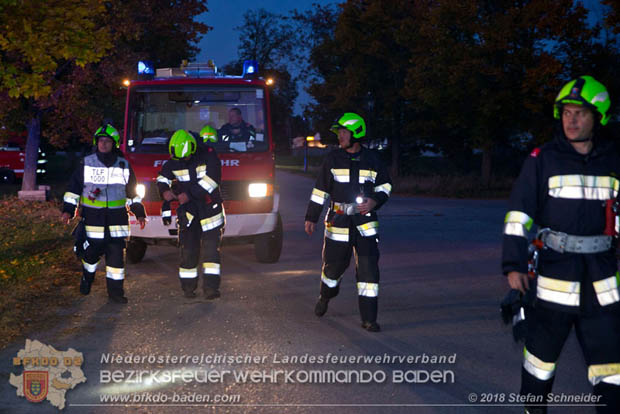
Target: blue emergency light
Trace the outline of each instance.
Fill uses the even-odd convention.
[[[154,66],[152,61],[139,61],[138,64],[138,75],[154,75],[155,73]]]
[[[245,60],[243,64],[243,77],[250,77],[257,76],[258,70],[258,66],[257,61],[253,60]]]

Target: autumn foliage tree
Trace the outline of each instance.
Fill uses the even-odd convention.
[[[392,167],[395,174],[403,162],[397,157],[406,148],[432,148],[448,158],[461,158],[481,154],[480,174],[483,184],[489,184],[495,155],[525,141],[548,136],[552,102],[562,84],[571,78],[588,72],[610,86],[613,93],[618,82],[618,50],[615,38],[601,37],[601,26],[589,22],[587,8],[571,0],[439,0],[349,0],[341,5],[332,30],[318,25],[311,15],[306,22],[314,23],[321,41],[312,46],[311,57],[317,75],[308,89],[318,103],[309,108],[310,115],[322,121],[342,108],[356,109],[368,119],[370,136],[390,138],[393,154]],[[617,1],[603,0],[609,6],[605,29],[617,34],[618,16]]]
[[[0,7],[0,20],[3,28],[0,34],[0,88],[6,99],[12,101],[9,108],[23,116],[28,134],[26,149],[25,168],[22,190],[31,190],[35,188],[36,176],[37,151],[39,147],[41,113],[49,108],[60,92],[62,83],[59,79],[74,67],[82,67],[86,64],[100,60],[111,47],[111,38],[108,28],[99,23],[105,11],[103,4],[97,0],[86,0],[82,2],[67,0],[48,1],[36,0],[28,2],[14,1],[4,1]]]
[[[335,24],[333,33],[323,32],[323,42],[316,45],[311,54],[312,62],[320,75],[311,82],[309,90],[318,103],[311,110],[325,122],[332,121],[341,113],[347,111],[357,112],[364,117],[367,123],[367,135],[372,138],[388,138],[393,148],[393,174],[398,175],[400,144],[407,110],[402,92],[410,56],[398,41],[398,30],[415,8],[410,1],[402,0],[351,0],[344,4]],[[324,16],[325,11],[318,8],[315,12]]]
[[[259,75],[265,78],[271,77],[276,81],[270,92],[271,118],[275,144],[278,151],[289,147],[288,139],[291,135],[291,122],[295,100],[298,95],[296,81],[289,71],[288,66],[294,53],[297,38],[292,25],[287,17],[260,8],[256,10],[249,10],[244,13],[242,25],[235,28],[239,33],[240,41],[238,49],[239,60],[228,67],[235,68],[240,68],[244,60],[254,60],[258,62],[259,68]]]
[[[36,182],[36,159],[41,135],[55,146],[62,147],[75,142],[92,142],[92,134],[104,118],[112,119],[117,127],[121,127],[124,92],[121,87],[122,79],[134,77],[138,59],[149,59],[158,65],[179,65],[182,59],[192,58],[198,52],[195,43],[210,28],[194,20],[195,16],[206,11],[206,2],[198,0],[101,1],[97,0],[76,1],[64,0],[47,1],[37,0],[28,2],[16,1],[4,1],[0,7],[0,92],[6,99],[0,111],[1,123],[14,130],[27,129],[26,161],[22,190],[34,189]]]
[[[113,46],[100,61],[75,69],[66,75],[62,91],[44,120],[45,126],[44,137],[55,146],[62,147],[80,142],[87,143],[92,142],[92,135],[103,119],[110,120],[118,129],[122,128],[125,92],[121,86],[123,80],[135,78],[138,60],[151,60],[156,67],[179,66],[183,59],[192,59],[198,51],[195,44],[210,28],[202,23],[194,21],[194,17],[207,11],[206,2],[198,0],[178,0],[173,2],[161,0],[150,0],[147,8],[142,0],[115,0],[106,2],[105,15],[100,19],[109,25]]]

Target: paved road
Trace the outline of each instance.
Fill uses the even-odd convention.
[[[372,334],[360,329],[353,267],[345,274],[340,296],[331,302],[328,313],[320,320],[312,314],[319,287],[321,236],[307,237],[303,231],[303,217],[313,182],[306,178],[279,171],[277,176],[282,196],[281,207],[285,232],[284,251],[278,264],[256,264],[251,245],[229,245],[224,247],[222,297],[214,302],[182,299],[177,278],[177,251],[170,247],[151,247],[142,263],[129,266],[126,284],[129,305],[119,307],[105,303],[104,275],[98,274],[93,294],[58,316],[57,325],[30,337],[63,350],[71,347],[85,354],[83,369],[88,381],[68,392],[66,413],[173,413],[177,412],[340,413],[472,413],[521,412],[521,408],[469,404],[472,392],[479,401],[491,394],[507,399],[519,390],[521,349],[513,343],[508,330],[499,323],[498,303],[507,288],[499,272],[500,239],[506,202],[393,197],[381,212],[381,280],[379,321],[384,331]],[[184,369],[213,375],[209,383],[171,384],[142,382],[138,384],[107,384],[100,382],[101,373],[109,370],[162,369]],[[21,341],[1,351],[0,412],[49,413],[58,411],[47,402],[35,405],[15,396],[15,388],[8,384],[8,374],[21,371],[11,366],[11,360],[24,345]],[[573,334],[560,359],[554,391],[573,394],[589,393],[585,365]],[[102,355],[109,354],[155,356],[177,355],[255,357],[258,361],[224,360],[170,364],[112,364],[102,362]],[[233,404],[175,406],[170,403],[154,405],[155,396],[171,398],[194,393],[226,396],[240,399]],[[294,371],[291,378],[259,376],[256,383],[234,378],[234,373],[249,371]],[[103,405],[101,395],[152,399],[147,404]],[[327,357],[338,357],[338,363],[284,362],[287,356]],[[593,408],[552,408],[551,413],[590,413]],[[339,361],[341,357],[361,358],[365,356],[381,358],[377,363]],[[368,383],[357,383],[353,376],[365,370],[376,376]],[[451,356],[456,361],[434,364],[422,358],[433,356]],[[407,371],[411,381],[415,372],[419,383],[398,383],[398,373]],[[386,357],[418,357],[417,363],[388,361]],[[438,371],[439,382],[423,382],[425,372]]]

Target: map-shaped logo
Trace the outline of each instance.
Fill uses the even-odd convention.
[[[81,368],[84,360],[82,353],[70,348],[66,351],[58,351],[53,347],[40,342],[27,339],[25,348],[19,351],[13,362],[14,367],[21,366],[25,369],[21,375],[10,374],[9,383],[17,388],[16,396],[25,397],[29,402],[38,403],[47,400],[54,406],[62,410],[65,406],[65,395],[68,390],[75,388],[79,383],[86,382],[86,378]]]

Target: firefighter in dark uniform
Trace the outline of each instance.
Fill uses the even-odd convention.
[[[202,145],[207,145],[214,144],[218,142],[218,138],[217,131],[215,128],[210,125],[205,125],[200,131],[199,135],[202,140]],[[200,143],[199,146],[201,145]]]
[[[156,181],[162,198],[167,202],[178,201],[177,220],[181,257],[179,275],[182,289],[186,298],[196,298],[195,291],[198,285],[198,273],[203,273],[203,291],[206,299],[214,299],[220,297],[220,247],[225,221],[224,211],[219,190],[221,178],[221,166],[219,158],[213,148],[204,145],[199,151],[195,138],[186,130],[177,130],[172,136],[169,143],[170,160],[164,163]],[[197,267],[202,263],[201,269]]]
[[[590,76],[582,76],[565,84],[555,100],[554,117],[562,120],[557,124],[554,139],[540,148],[535,149],[526,160],[512,191],[504,228],[502,266],[510,286],[524,293],[529,289],[535,289],[534,309],[528,313],[528,329],[525,342],[521,394],[539,396],[544,404],[552,387],[558,357],[569,333],[574,325],[588,368],[588,376],[595,394],[600,396],[598,413],[620,413],[620,313],[619,276],[612,238],[617,222],[609,212],[608,206],[618,197],[620,161],[614,142],[604,139],[602,127],[608,122],[610,101],[606,87]],[[538,228],[538,236],[545,245],[539,254],[537,278],[533,281],[527,280],[528,232],[535,223]],[[546,413],[546,407],[528,406],[525,413]]]
[[[327,310],[329,300],[338,294],[341,277],[349,265],[354,250],[356,261],[356,273],[359,305],[362,327],[368,331],[377,332],[380,328],[377,322],[379,282],[378,220],[376,211],[388,200],[392,187],[390,178],[377,153],[363,147],[360,143],[365,136],[366,128],[364,120],[356,113],[344,113],[330,129],[338,135],[340,148],[329,153],[325,159],[313,190],[305,218],[305,231],[311,236],[327,199],[331,198],[325,220],[325,234],[323,250],[323,261],[319,299],[315,307],[315,314],[319,317],[323,316]]]
[[[100,258],[105,253],[107,290],[111,301],[117,303],[127,303],[123,288],[124,274],[124,251],[126,239],[129,235],[129,229],[127,207],[136,216],[142,228],[145,224],[145,211],[140,198],[136,192],[136,177],[129,163],[118,150],[120,137],[116,129],[109,124],[105,124],[96,131],[94,138],[95,152],[85,157],[78,168],[71,177],[68,189],[64,196],[62,219],[67,224],[81,205],[80,213],[85,227],[86,239],[79,247],[84,250],[82,255],[83,271],[80,287],[80,292],[85,295],[89,295]]]
[[[256,132],[254,127],[243,119],[241,110],[237,107],[234,107],[229,110],[229,122],[223,125],[218,132],[218,134],[222,142],[229,143],[232,149],[235,149],[243,152],[254,147],[254,145],[256,138]],[[241,143],[241,146],[235,146],[235,143]]]

